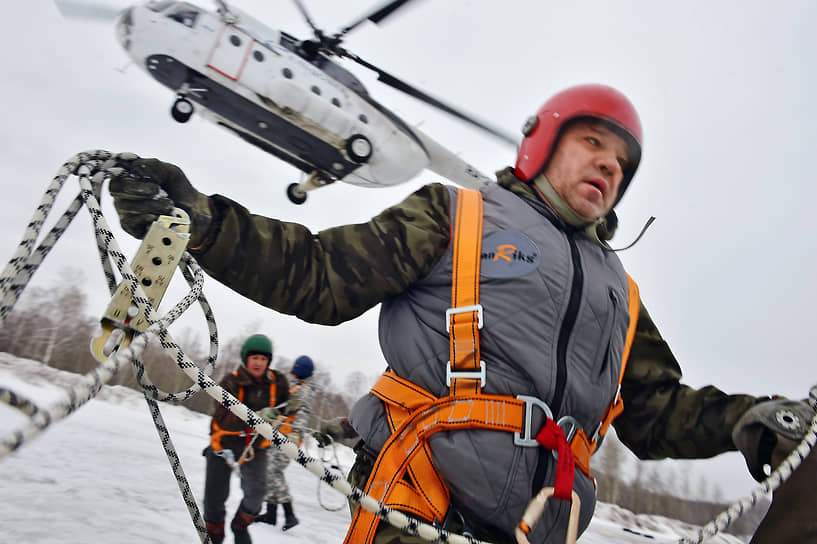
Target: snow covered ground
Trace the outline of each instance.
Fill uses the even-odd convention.
[[[0,501],[0,543],[72,543],[105,542],[121,544],[143,544],[199,541],[142,396],[129,388],[105,386],[98,396],[67,418],[55,424],[11,454],[0,459],[0,480],[3,489]],[[286,473],[301,524],[285,534],[277,527],[255,523],[250,529],[255,543],[284,542],[295,544],[341,543],[350,519],[343,497],[297,464],[291,462]],[[600,504],[590,527],[580,540],[582,544],[609,543],[673,542],[683,535],[694,536],[697,527],[656,516],[637,516],[613,505]],[[202,498],[204,463],[201,452],[207,442],[209,418],[181,407],[161,404],[162,413],[195,497]],[[0,385],[45,407],[59,394],[60,389],[76,381],[77,376],[0,352]],[[0,433],[6,434],[24,425],[28,419],[14,408],[0,404]],[[338,448],[337,461],[344,472],[351,466],[353,455],[348,448]],[[240,499],[239,481],[235,476],[227,511],[234,511]],[[729,544],[741,543],[736,537],[719,535],[707,542]],[[312,441],[306,441],[313,457],[319,453]]]

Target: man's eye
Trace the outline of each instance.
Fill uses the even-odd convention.
[[[590,144],[594,146],[598,146],[600,145],[600,141],[596,138],[591,136],[588,136],[586,139]]]

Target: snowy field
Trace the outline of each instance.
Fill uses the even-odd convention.
[[[119,544],[139,544],[197,542],[198,537],[183,501],[142,395],[128,388],[105,386],[99,395],[66,419],[55,424],[11,454],[0,459],[0,480],[3,489],[0,505],[0,543],[74,543],[105,542]],[[255,523],[250,530],[255,543],[276,542],[296,544],[342,543],[350,518],[344,497],[293,462],[285,472],[294,497],[294,507],[301,524],[284,534],[278,527]],[[677,541],[681,535],[694,536],[697,527],[654,516],[636,516],[613,505],[599,504],[594,521],[579,542],[583,544],[614,544]],[[207,443],[208,417],[177,406],[161,404],[162,413],[192,489],[200,504],[203,490],[204,459],[200,453]],[[70,385],[78,376],[49,368],[37,362],[0,353],[0,385],[45,407],[57,397],[61,388]],[[0,404],[0,432],[7,433],[26,424],[26,417],[9,406]],[[354,456],[348,448],[337,448],[337,460],[327,459],[347,472]],[[234,477],[227,512],[235,511],[241,496],[237,476]],[[708,540],[713,543],[736,544],[741,540],[727,535]],[[305,445],[312,456],[320,454],[312,440]]]

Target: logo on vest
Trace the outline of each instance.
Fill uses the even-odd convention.
[[[518,277],[528,274],[537,268],[540,262],[540,252],[534,242],[521,232],[508,230],[503,230],[491,233],[483,239],[480,270],[482,276],[496,278]]]

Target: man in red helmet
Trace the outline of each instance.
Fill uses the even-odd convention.
[[[151,221],[176,205],[187,210],[193,220],[189,249],[209,274],[236,291],[271,308],[314,323],[335,324],[350,320],[381,302],[380,341],[389,368],[368,394],[357,402],[349,419],[361,438],[349,480],[382,503],[447,529],[492,542],[562,542],[585,529],[594,511],[595,487],[588,461],[612,423],[622,441],[641,458],[701,458],[742,447],[754,475],[771,458],[777,434],[768,410],[747,419],[766,400],[747,395],[728,395],[714,387],[694,389],[680,383],[681,369],[641,302],[637,287],[607,244],[617,227],[614,207],[631,182],[641,158],[642,130],[636,110],[622,93],[602,85],[578,85],[554,95],[525,125],[516,165],[497,173],[497,184],[486,184],[478,192],[430,183],[364,224],[341,226],[312,234],[306,227],[255,215],[222,195],[205,196],[194,189],[177,167],[149,158],[121,163],[131,176],[112,179],[110,188],[124,230],[142,237]],[[421,543],[357,506],[346,543]],[[531,502],[549,496],[540,520],[524,515]]]

